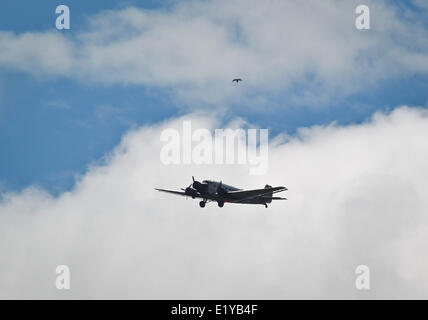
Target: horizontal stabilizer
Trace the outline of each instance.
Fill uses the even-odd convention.
[[[287,198],[277,197],[262,197],[267,199],[270,200],[289,200]]]

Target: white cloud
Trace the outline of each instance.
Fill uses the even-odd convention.
[[[54,198],[41,190],[30,188],[18,194],[4,194],[0,207],[0,298],[307,298],[428,298],[427,211],[428,150],[425,145],[428,134],[428,114],[424,109],[401,107],[388,115],[378,114],[364,124],[346,127],[327,126],[302,129],[296,137],[277,137],[270,147],[270,165],[268,174],[263,177],[248,176],[248,168],[225,166],[163,166],[159,159],[161,129],[165,127],[181,128],[181,119],[175,119],[153,127],[143,127],[126,135],[119,146],[106,158],[104,164],[94,166],[82,177],[73,190]],[[289,187],[287,202],[273,203],[268,210],[261,206],[227,205],[220,210],[214,203],[201,210],[197,202],[155,192],[154,187],[185,187],[191,180],[191,174],[199,179],[212,178],[243,187],[260,187],[267,183]],[[371,267],[372,289],[368,293],[355,290],[355,266],[365,264]],[[71,267],[71,290],[63,293],[55,289],[55,267],[61,263]],[[190,115],[193,127],[216,128],[219,118]]]
[[[66,75],[85,81],[107,84],[135,84],[168,90],[183,102],[216,104],[243,103],[250,106],[264,104],[275,95],[285,94],[291,103],[318,103],[333,96],[350,93],[398,75],[403,76],[419,73],[426,74],[428,70],[428,33],[420,23],[420,17],[410,11],[400,11],[386,1],[367,1],[371,11],[372,30],[360,31],[354,27],[356,1],[296,1],[234,1],[212,0],[203,2],[186,1],[167,9],[148,10],[129,8],[117,11],[104,11],[91,18],[88,31],[73,31],[73,38],[67,38],[59,32],[15,34],[0,33],[0,64],[37,74]],[[230,80],[236,76],[244,77],[244,83],[234,87]]]
[[[53,32],[29,32],[17,35],[11,32],[0,31],[0,65],[22,71],[28,72],[35,75],[68,75],[72,70],[74,52],[72,43],[59,33]]]

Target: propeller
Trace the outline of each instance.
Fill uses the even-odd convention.
[[[192,177],[193,182],[186,188],[181,188],[182,192],[183,190],[187,196],[191,196],[193,199],[197,194],[197,190],[194,190],[196,189],[192,188],[192,186],[194,187],[195,180],[193,176]]]
[[[187,188],[183,189],[185,188],[181,188],[182,191],[186,191],[191,189],[192,186],[195,181],[194,176],[192,176],[192,178],[193,182],[191,183],[190,184]]]
[[[192,187],[192,183],[193,184],[192,182],[188,187],[184,189],[185,188],[181,188],[181,190],[185,191]]]
[[[195,179],[193,175],[192,177],[193,183],[191,185],[194,191],[201,194],[204,193],[208,192],[207,191],[208,184],[204,182],[202,183],[196,180]]]
[[[191,184],[194,189],[198,190],[198,188],[201,184],[199,181],[195,180],[194,176],[192,176],[192,182],[193,180],[192,184]]]
[[[181,188],[182,191],[189,192],[187,191],[192,190],[191,186],[192,188],[192,184],[191,184],[186,188]]]

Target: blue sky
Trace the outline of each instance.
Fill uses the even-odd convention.
[[[74,174],[84,171],[89,163],[101,157],[118,143],[123,133],[133,125],[155,122],[174,115],[175,111],[170,105],[151,95],[144,93],[144,88],[129,87],[111,88],[87,87],[66,79],[42,80],[11,70],[1,70],[0,77],[1,92],[0,123],[0,188],[10,190],[18,190],[34,184],[41,186],[54,193],[70,188],[74,182]],[[19,33],[37,30],[55,30],[54,26],[56,15],[54,14],[58,1],[29,2],[25,1],[4,1],[1,6],[0,17],[0,30]],[[72,10],[72,30],[78,30],[80,25],[86,25],[87,16],[102,10],[119,8],[124,6],[137,4],[145,8],[153,8],[158,1],[103,1],[102,4],[90,1],[67,1]],[[129,122],[118,121],[114,114],[105,121],[100,120],[95,111],[96,106],[123,105],[126,109],[123,115]],[[66,101],[68,107],[62,110],[48,104],[57,101]]]
[[[36,75],[5,66],[0,67],[0,190],[20,190],[31,185],[41,186],[54,194],[72,188],[76,174],[83,173],[90,164],[99,160],[119,143],[122,135],[132,128],[153,124],[189,112],[188,103],[176,98],[169,83],[166,87],[135,83],[109,83],[85,82],[77,77]],[[226,105],[225,122],[235,117],[241,117],[264,128],[269,128],[271,136],[283,132],[293,135],[299,127],[328,124],[334,121],[341,125],[364,122],[375,112],[389,110],[401,105],[427,106],[428,74],[411,71],[401,74],[395,74],[350,93],[333,95],[316,103],[291,99],[290,94],[300,95],[303,91],[312,89],[296,82],[283,91],[279,87],[274,93],[263,88],[258,92],[267,98],[267,106],[243,107],[248,101],[234,98],[231,102],[218,102],[219,109]],[[71,31],[58,31],[54,28],[56,1],[31,2],[21,1],[2,1],[0,13],[0,31],[12,31],[16,35],[28,32],[56,32],[73,39],[77,33],[88,31],[88,18],[107,9],[120,10],[131,6],[156,11],[161,7],[170,8],[174,2],[144,1],[67,1],[71,11]],[[414,6],[407,2],[389,1],[389,6],[398,8]],[[426,30],[426,15],[417,12],[421,19],[419,28]],[[224,75],[224,85],[228,85],[235,74]],[[371,19],[376,22],[376,15]],[[246,81],[239,85],[246,86]],[[200,102],[190,102],[196,105]]]

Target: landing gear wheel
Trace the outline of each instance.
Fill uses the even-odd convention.
[[[223,201],[219,201],[218,204],[218,205],[221,209],[224,205],[224,202]]]
[[[269,205],[265,204],[265,208],[268,208],[268,206]]]
[[[204,208],[205,206],[205,202],[204,201],[200,201],[199,205],[200,205],[201,208]]]

